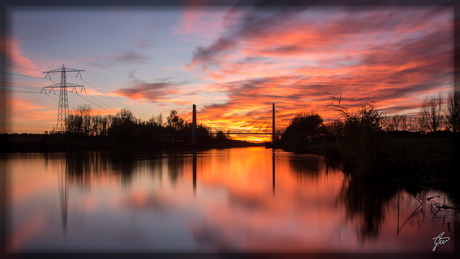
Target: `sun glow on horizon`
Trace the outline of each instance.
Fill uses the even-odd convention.
[[[84,70],[83,79],[68,75],[67,82],[86,86],[89,95],[69,93],[69,109],[86,103],[105,114],[129,108],[137,118],[146,121],[160,114],[166,119],[172,109],[190,118],[192,104],[196,104],[200,113],[225,129],[232,131],[241,129],[257,120],[270,110],[272,102],[287,121],[300,111],[315,111],[325,120],[339,119],[331,96],[342,96],[343,103],[351,110],[370,102],[388,114],[413,113],[418,110],[424,98],[453,88],[453,20],[454,10],[450,7],[366,7],[358,10],[351,8],[300,8],[296,12],[275,8],[258,9],[229,7],[209,8],[205,6],[160,10],[147,8],[143,10],[126,8],[122,13],[109,9],[101,9],[97,14],[91,10],[28,8],[16,7],[11,9],[10,36],[5,40],[11,65],[6,68],[11,75],[11,97],[10,132],[25,131],[42,132],[55,126],[50,119],[40,121],[28,118],[37,113],[33,107],[46,107],[47,116],[57,116],[58,96],[38,95],[39,89],[50,82],[44,80],[42,72],[58,67],[62,64]],[[69,36],[70,21],[80,22],[74,33],[87,36],[77,39]],[[254,141],[263,142],[269,137],[254,137]],[[65,14],[69,20],[59,19]],[[51,30],[46,29],[49,24],[53,24]],[[22,102],[28,106],[17,107]],[[245,135],[236,138],[248,139]]]

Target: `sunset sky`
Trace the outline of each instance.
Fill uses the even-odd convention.
[[[192,104],[196,104],[199,114],[206,116],[226,129],[236,130],[251,119],[257,119],[271,109],[272,103],[276,103],[276,109],[290,118],[298,111],[315,111],[326,119],[338,118],[331,96],[342,96],[342,102],[350,108],[373,101],[378,109],[390,114],[416,114],[425,96],[441,94],[445,95],[453,89],[453,24],[454,10],[453,6],[439,7],[311,7],[303,6],[255,8],[251,6],[236,7],[228,6],[120,7],[8,7],[8,25],[7,52],[9,60],[7,67],[10,88],[9,132],[42,133],[56,126],[59,93],[40,94],[41,88],[59,82],[60,74],[51,75],[52,82],[41,72],[63,67],[83,69],[82,80],[73,73],[67,74],[68,82],[85,86],[88,95],[69,93],[70,110],[82,104],[90,104],[97,114],[114,114],[124,108],[129,108],[138,119],[147,120],[161,113],[165,119],[173,108],[181,117],[190,118]]]

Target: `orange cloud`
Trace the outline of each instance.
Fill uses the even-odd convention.
[[[10,128],[14,128],[14,132],[41,133],[52,129],[52,127],[56,125],[57,113],[57,107],[53,109],[47,106],[38,105],[33,101],[16,98],[11,98],[9,107],[10,111],[9,118]]]
[[[387,8],[354,10],[336,8],[332,9],[320,9],[316,12],[269,9],[259,10],[235,9],[233,13],[226,16],[227,26],[221,36],[210,45],[197,47],[187,69],[202,73],[201,79],[213,82],[206,87],[208,91],[218,91],[227,95],[228,99],[222,103],[205,104],[200,112],[230,128],[238,128],[258,118],[275,103],[280,111],[289,117],[300,110],[314,111],[326,118],[337,118],[329,93],[336,97],[341,94],[345,104],[351,109],[373,101],[377,109],[400,113],[411,111],[419,107],[423,95],[445,89],[446,85],[453,85],[453,23],[453,10],[449,8]]]
[[[180,87],[188,83],[184,81],[176,83],[168,81],[167,79],[163,80],[159,80],[158,82],[150,83],[144,82],[139,80],[135,80],[134,86],[124,88],[114,91],[115,93],[133,100],[147,100],[151,101],[160,102],[167,101],[169,96],[181,93]]]

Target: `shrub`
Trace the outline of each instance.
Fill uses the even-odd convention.
[[[345,121],[343,132],[343,137],[339,145],[341,156],[343,160],[343,166],[344,172],[350,173],[353,177],[360,178],[380,178],[385,177],[390,159],[391,148],[385,134],[382,129],[381,124],[383,120],[383,115],[375,109],[373,104],[362,105],[358,110],[349,111],[345,106],[339,106],[339,112],[344,117]]]

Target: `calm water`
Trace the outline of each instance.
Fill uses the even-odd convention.
[[[428,189],[413,189],[364,184],[346,179],[340,171],[326,167],[321,156],[299,155],[262,148],[239,148],[222,150],[198,151],[194,153],[176,153],[144,154],[94,152],[67,154],[14,154],[1,158],[7,169],[8,215],[8,252],[205,252],[228,251],[255,252],[297,252],[320,253],[376,252],[393,253],[400,252],[432,253],[434,238],[443,232],[452,239],[444,245],[438,245],[436,253],[453,253],[456,241],[454,235],[459,222],[457,214],[450,210],[437,210],[435,204],[452,204],[447,195],[439,191]]]

